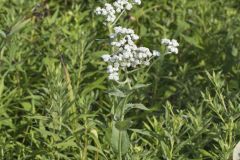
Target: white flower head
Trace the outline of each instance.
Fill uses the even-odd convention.
[[[173,53],[178,54],[178,48],[177,47],[179,46],[179,42],[178,44],[177,40],[173,39],[172,40],[168,39],[162,39],[162,42],[161,43],[167,47],[167,52],[169,53]]]
[[[101,15],[101,16],[105,17],[105,21],[104,24],[111,23],[115,22],[116,18],[122,11],[127,10],[131,10],[135,4],[139,5],[141,4],[141,0],[117,0],[111,4],[107,3],[106,2],[103,8],[99,7],[96,8],[95,12],[97,15]]]
[[[109,36],[113,38],[111,44],[115,49],[115,52],[111,55],[103,55],[102,57],[104,61],[108,63],[107,72],[109,75],[109,80],[112,80],[119,81],[119,76],[120,70],[125,70],[132,69],[137,67],[146,66],[150,65],[150,60],[154,57],[158,56],[161,54],[157,51],[153,51],[151,52],[148,48],[144,47],[138,47],[135,43],[135,41],[139,39],[139,36],[135,34],[133,30],[128,28],[120,27],[122,26],[120,26],[114,27],[114,33]]]

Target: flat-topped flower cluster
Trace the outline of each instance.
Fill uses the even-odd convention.
[[[114,22],[115,21],[117,16],[116,15],[116,14],[120,14],[122,11],[127,10],[131,10],[134,4],[135,6],[135,4],[139,5],[141,4],[141,0],[134,0],[130,1],[126,0],[116,0],[113,4],[105,3],[104,7],[100,8],[102,7],[97,7],[95,11],[97,15],[101,15],[105,17],[106,18],[105,20],[107,23],[112,22]]]
[[[113,40],[111,44],[113,47],[115,51],[112,55],[107,54],[102,56],[103,60],[109,64],[107,68],[107,72],[109,73],[109,79],[112,80],[118,81],[119,80],[119,76],[118,74],[119,70],[123,70],[126,71],[128,67],[129,68],[135,68],[139,65],[144,65],[146,66],[150,64],[149,60],[156,56],[158,56],[161,54],[157,51],[153,51],[151,52],[148,48],[144,47],[137,47],[135,43],[133,42],[139,39],[139,36],[135,34],[133,30],[132,29],[124,28],[119,26],[114,28],[114,33],[109,37]]]
[[[112,80],[119,81],[120,77],[119,76],[120,71],[128,71],[128,69],[132,69],[142,65],[147,66],[150,64],[150,60],[159,55],[161,53],[155,50],[151,51],[145,47],[138,47],[135,43],[140,37],[131,29],[119,26],[113,28],[115,32],[110,35],[111,45],[113,49],[113,53],[109,54],[102,55],[103,60],[108,63],[107,72],[109,75],[108,79]],[[117,0],[112,4],[106,3],[103,8],[98,7],[95,11],[97,15],[101,15],[105,17],[105,23],[115,24],[116,18],[116,14],[119,14],[125,10],[131,10],[134,4],[141,5],[141,0]],[[162,44],[166,46],[167,49],[167,53],[178,53],[178,48],[179,44],[176,40],[162,39]]]

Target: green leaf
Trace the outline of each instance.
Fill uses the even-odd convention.
[[[115,127],[119,130],[123,131],[129,129],[133,123],[131,120],[126,120],[122,121],[116,122]]]
[[[32,105],[30,103],[26,102],[22,102],[21,105],[24,109],[26,111],[31,111],[32,107]]]
[[[149,137],[153,137],[153,135],[151,134],[152,133],[146,130],[138,129],[130,129],[131,131],[144,135]]]
[[[170,87],[165,91],[164,96],[164,98],[168,98],[173,95],[174,95],[177,90],[176,87],[172,86],[168,86]]]
[[[6,38],[6,33],[0,29],[0,35],[4,38]]]
[[[133,86],[132,89],[133,90],[147,87],[151,84],[137,84]]]
[[[105,85],[104,87],[102,84],[106,78],[106,76],[104,76],[102,77],[91,83],[90,83],[86,86],[85,87],[82,92],[81,95],[84,96],[85,96],[89,93],[95,89],[105,89]]]
[[[75,142],[75,139],[73,138],[69,138],[64,141],[59,143],[58,143],[54,145],[55,147],[60,149],[63,150],[64,150],[71,147],[72,148],[78,148],[78,146]]]
[[[193,38],[194,37],[184,36],[186,35],[181,35],[184,39],[186,41],[190,44],[198,48],[203,49],[203,47],[199,44],[198,40]]]
[[[38,120],[45,121],[49,120],[49,118],[45,116],[37,115],[33,115],[29,116],[23,116],[29,119],[34,119]]]
[[[23,20],[15,24],[12,28],[9,34],[11,37],[11,35],[16,33],[26,26],[31,20],[32,19],[26,19],[28,20]]]
[[[178,28],[180,28],[181,32],[186,30],[190,28],[190,25],[184,20],[179,19],[177,20]]]
[[[121,151],[122,155],[127,153],[129,149],[130,145],[130,142],[129,137],[127,133],[127,131],[122,131],[118,130],[115,126],[116,125],[114,121],[112,125],[112,130],[111,145],[114,151],[114,152],[119,153],[119,150],[120,146],[118,145],[121,145]]]
[[[235,58],[238,54],[238,49],[234,46],[233,46],[232,50],[232,54]]]
[[[201,154],[205,157],[213,158],[213,155],[207,151],[202,149],[199,150]]]
[[[103,55],[105,54],[109,54],[109,52],[104,50],[100,50],[102,51],[97,51],[92,53],[91,56],[92,57],[94,58],[92,59],[99,58]]]
[[[1,118],[0,121],[0,128],[3,126],[7,126],[11,128],[16,128],[13,123],[12,120],[13,119],[7,118]]]
[[[126,97],[126,96],[122,91],[118,89],[116,89],[108,91],[108,94],[112,96],[121,97]]]
[[[168,156],[170,153],[171,155],[171,153],[170,149],[168,145],[162,141],[159,143],[162,145],[160,145],[162,149],[165,156]]]
[[[57,8],[55,12],[51,18],[50,18],[48,22],[49,22],[49,25],[51,25],[56,22],[57,17],[59,13],[59,8]]]
[[[4,78],[0,79],[0,99],[4,90],[4,79],[2,79]]]
[[[37,131],[45,138],[49,137],[49,136],[54,138],[55,141],[59,141],[61,138],[60,139],[59,135],[45,129],[46,128],[40,128],[42,129],[38,128],[32,127]]]
[[[146,110],[144,111],[150,110],[142,104],[126,104],[124,108],[124,114],[125,114],[131,110],[131,109],[135,109]]]

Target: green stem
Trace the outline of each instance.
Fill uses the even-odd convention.
[[[129,77],[128,76],[128,72],[126,70],[125,74],[127,79],[127,84],[129,88],[130,91],[132,89]]]
[[[122,140],[122,132],[123,131],[119,130],[119,134],[118,149],[119,155],[118,160],[122,160],[122,142],[121,144]],[[125,101],[122,107],[121,105],[120,116],[120,121],[123,121],[124,119],[123,110],[126,102]],[[127,97],[126,98],[127,100]]]
[[[119,138],[118,145],[119,149],[118,147],[119,153],[119,155],[118,160],[122,160],[122,153],[121,148],[122,148],[121,144],[122,138],[122,131],[119,131]]]
[[[121,16],[122,16],[125,11],[125,8],[119,15],[116,19],[112,24],[111,26],[114,26],[117,22]]]
[[[118,146],[118,154],[119,152],[118,156],[118,160],[122,160],[122,142],[121,144],[122,140],[122,131],[119,131],[119,135]],[[113,23],[108,25],[108,29],[110,36],[113,32],[113,27],[117,22],[122,15],[125,11],[126,10],[123,10],[116,19]],[[121,107],[120,116],[120,117],[121,122],[124,118],[123,113],[124,106]],[[131,86],[128,79],[127,78],[127,82],[130,89],[131,87]],[[111,53],[115,52],[114,51],[114,47],[111,47]]]
[[[86,116],[84,119],[84,129],[85,127],[84,136],[84,149],[83,156],[83,160],[86,160],[88,155],[88,148],[87,150],[88,144],[88,119]],[[85,107],[84,115],[85,114],[87,114],[87,111]]]

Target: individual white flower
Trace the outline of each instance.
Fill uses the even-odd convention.
[[[115,46],[117,42],[111,42],[111,45],[114,46]]]
[[[172,42],[168,39],[164,38],[163,40],[162,38],[161,44],[166,45],[168,45]]]
[[[111,58],[111,56],[107,54],[106,55],[102,55],[102,59],[106,62],[108,62]]]
[[[149,66],[150,64],[150,62],[149,61],[146,61],[145,60],[144,65]]]
[[[114,22],[116,17],[113,15],[109,15],[106,20],[108,22]]]
[[[140,5],[141,4],[141,0],[133,0],[133,3]]]
[[[102,11],[100,7],[97,7],[95,11],[95,12],[97,15],[101,15]]]
[[[178,40],[172,39],[171,44],[172,46],[177,47],[179,46],[179,43],[176,41]]]
[[[120,47],[121,45],[121,43],[120,42],[116,42],[115,45],[116,47]]]
[[[127,30],[127,34],[134,34],[134,30],[130,29],[125,29]]]
[[[171,53],[179,54],[178,53],[178,48],[177,48],[173,46],[168,46],[167,49],[168,47],[168,52]]]
[[[113,70],[114,72],[118,72],[119,70],[119,68],[118,67],[114,67]]]
[[[117,62],[115,63],[114,64],[114,68],[119,68],[119,63]]]
[[[119,80],[119,76],[117,72],[112,72],[114,73],[109,74],[109,78],[108,76],[109,80],[113,80],[118,81]]]
[[[132,8],[133,7],[131,3],[127,3],[126,6],[126,10],[131,10]]]
[[[115,34],[111,34],[110,33],[109,38],[113,39],[117,36]]]
[[[101,13],[103,16],[107,16],[108,12],[106,11],[108,10],[102,9]],[[107,18],[112,15],[109,14]]]
[[[153,56],[160,56],[160,52],[155,50],[153,50]]]
[[[112,65],[108,65],[107,70],[108,73],[113,73],[114,71],[113,66]]]

